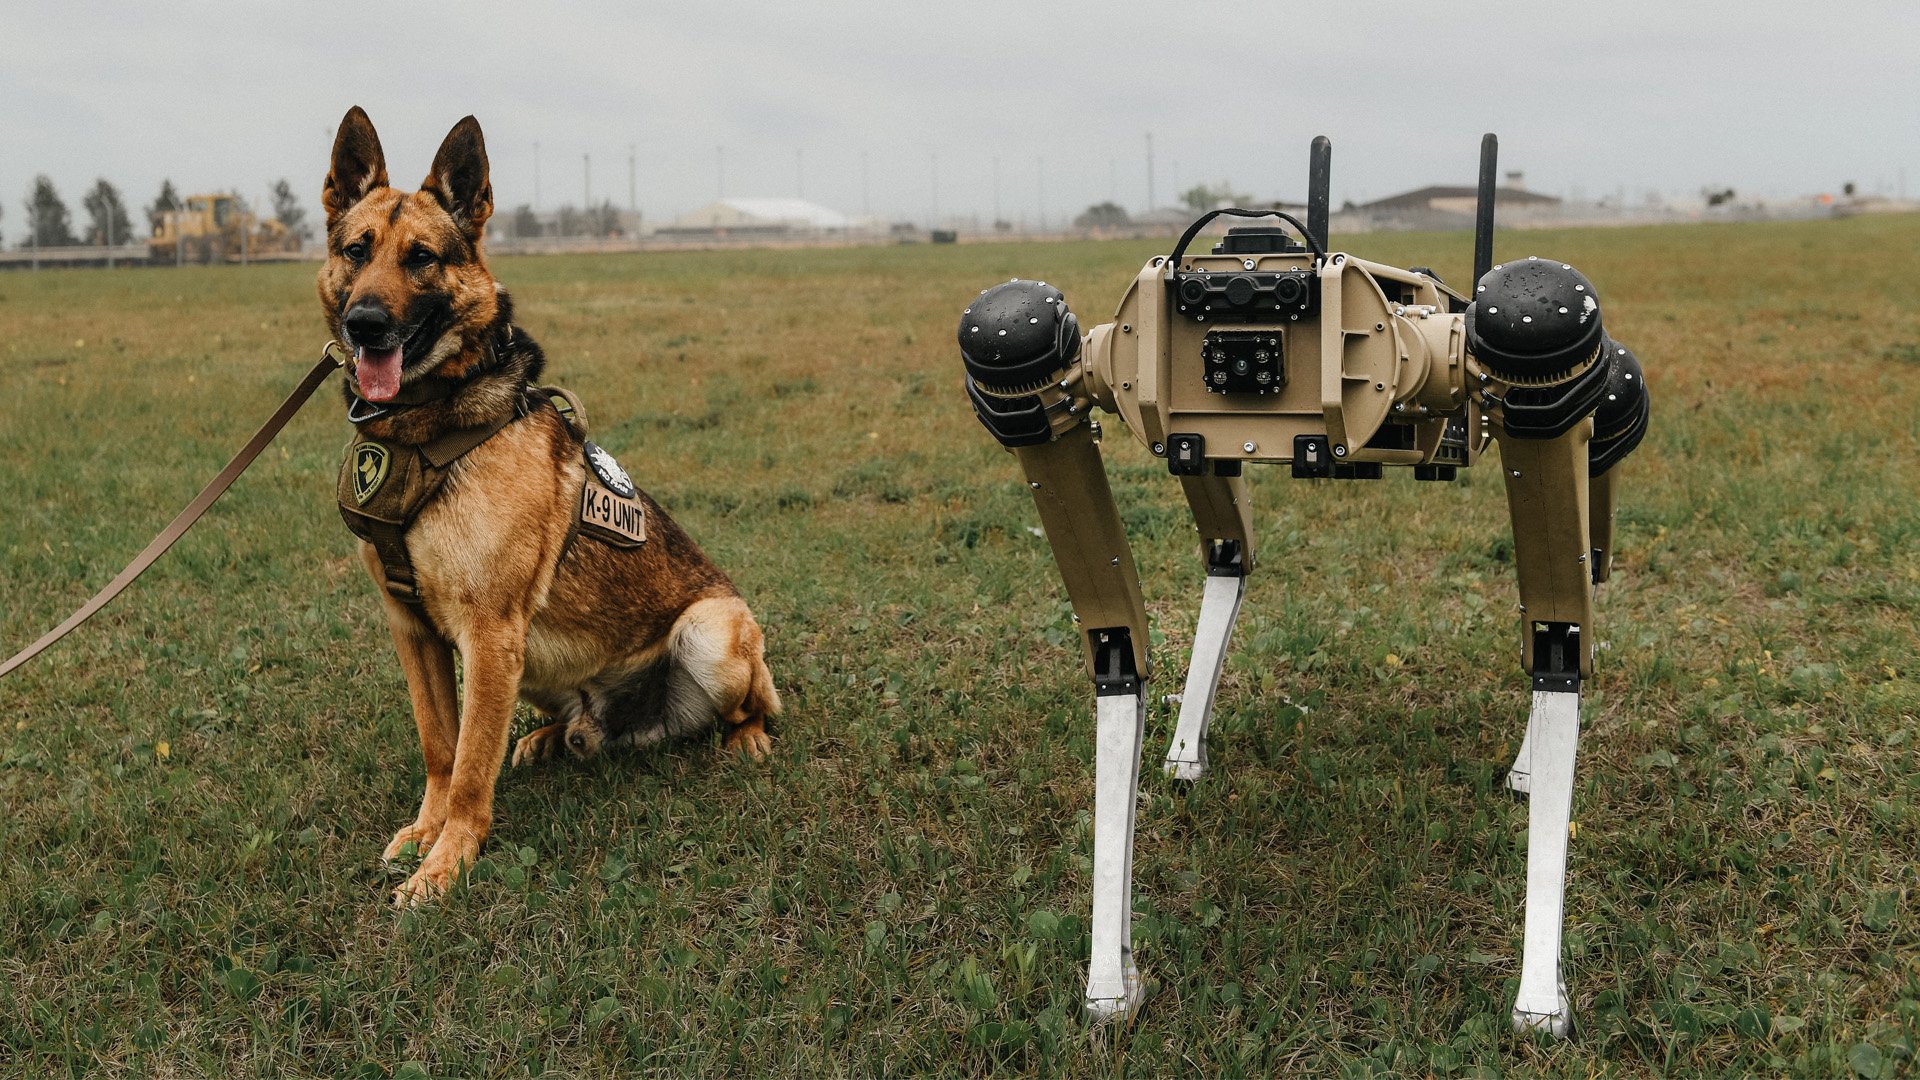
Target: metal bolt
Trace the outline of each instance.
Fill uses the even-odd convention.
[[[1347,454],[1347,448],[1342,444],[1335,444],[1332,449],[1334,456],[1339,457],[1345,457]]]
[[[1510,471],[1510,475],[1514,478],[1519,478],[1523,475],[1519,470],[1515,469]]]
[[[1029,487],[1034,490],[1039,490],[1041,486],[1040,482],[1036,481],[1029,481]]]
[[[1115,557],[1111,559],[1110,565],[1115,567],[1119,566],[1120,561],[1118,557]]]
[[[1157,456],[1165,454],[1165,444],[1160,442],[1156,442],[1151,445],[1152,453]]]
[[[1252,441],[1243,442],[1243,451],[1247,453],[1253,453],[1256,449],[1256,443]]]

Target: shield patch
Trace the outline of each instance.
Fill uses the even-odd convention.
[[[601,482],[618,496],[629,499],[634,497],[636,490],[629,476],[612,455],[590,440],[585,443],[586,459]]]
[[[355,447],[353,459],[352,486],[356,504],[364,506],[379,490],[387,477],[391,461],[391,453],[385,445],[375,442],[362,442]]]

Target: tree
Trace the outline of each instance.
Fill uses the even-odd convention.
[[[91,220],[85,240],[89,244],[125,244],[135,242],[127,210],[120,193],[111,183],[101,178],[83,200],[83,204]]]
[[[77,245],[77,239],[71,232],[69,210],[59,196],[50,178],[43,174],[35,177],[32,194],[25,204],[28,214],[29,237],[27,243],[38,248]]]
[[[540,221],[530,205],[522,203],[511,212],[509,231],[509,235],[516,238],[529,238],[542,236],[543,231]]]
[[[1075,227],[1083,229],[1116,228],[1124,227],[1130,224],[1130,218],[1124,209],[1115,203],[1109,201],[1092,205],[1074,219]]]
[[[271,194],[274,216],[286,230],[288,236],[302,243],[313,235],[312,227],[306,223],[306,211],[299,203],[298,198],[288,180],[283,178],[272,187]]]
[[[1223,181],[1217,188],[1202,183],[1178,195],[1181,203],[1194,213],[1203,213],[1223,205],[1239,205],[1251,201],[1251,196],[1234,193],[1228,182]]]
[[[182,205],[171,180],[163,180],[163,186],[155,201],[147,207],[145,211],[150,224],[150,233],[157,234],[161,226],[163,215],[167,212],[181,209]]]
[[[598,207],[589,208],[584,215],[586,235],[599,237],[614,237],[624,234],[621,226],[619,212],[609,200]]]

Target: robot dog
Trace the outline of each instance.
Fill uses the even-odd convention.
[[[1180,481],[1200,534],[1206,580],[1175,734],[1163,767],[1172,777],[1195,781],[1207,770],[1206,732],[1229,638],[1256,557],[1244,465],[1286,462],[1296,478],[1378,479],[1386,466],[1412,467],[1416,480],[1450,481],[1497,440],[1511,518],[1521,606],[1521,663],[1533,689],[1531,720],[1507,783],[1531,799],[1522,973],[1511,1018],[1518,1029],[1569,1035],[1572,1015],[1560,969],[1562,910],[1581,683],[1593,673],[1593,587],[1608,578],[1612,544],[1613,467],[1641,441],[1650,406],[1636,358],[1604,332],[1594,286],[1569,264],[1534,257],[1491,265],[1496,140],[1483,139],[1472,295],[1462,295],[1425,268],[1397,269],[1327,248],[1330,142],[1313,140],[1307,224],[1271,211],[1219,210],[1196,220],[1171,252],[1144,265],[1113,317],[1083,336],[1061,293],[1042,282],[1016,279],[986,290],[965,309],[957,332],[977,417],[1018,458],[1064,581],[1094,686],[1097,730],[1091,950],[1085,1006],[1096,1019],[1125,1015],[1140,1005],[1143,983],[1130,952],[1132,850],[1149,665],[1147,620],[1135,564],[1099,455],[1094,406],[1118,415]],[[1187,251],[1202,228],[1219,214],[1282,218],[1301,232],[1298,240],[1276,225],[1232,228],[1209,255]]]

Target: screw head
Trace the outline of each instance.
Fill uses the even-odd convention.
[[[1243,442],[1243,451],[1247,453],[1253,453],[1256,449],[1256,443],[1252,441]]]

